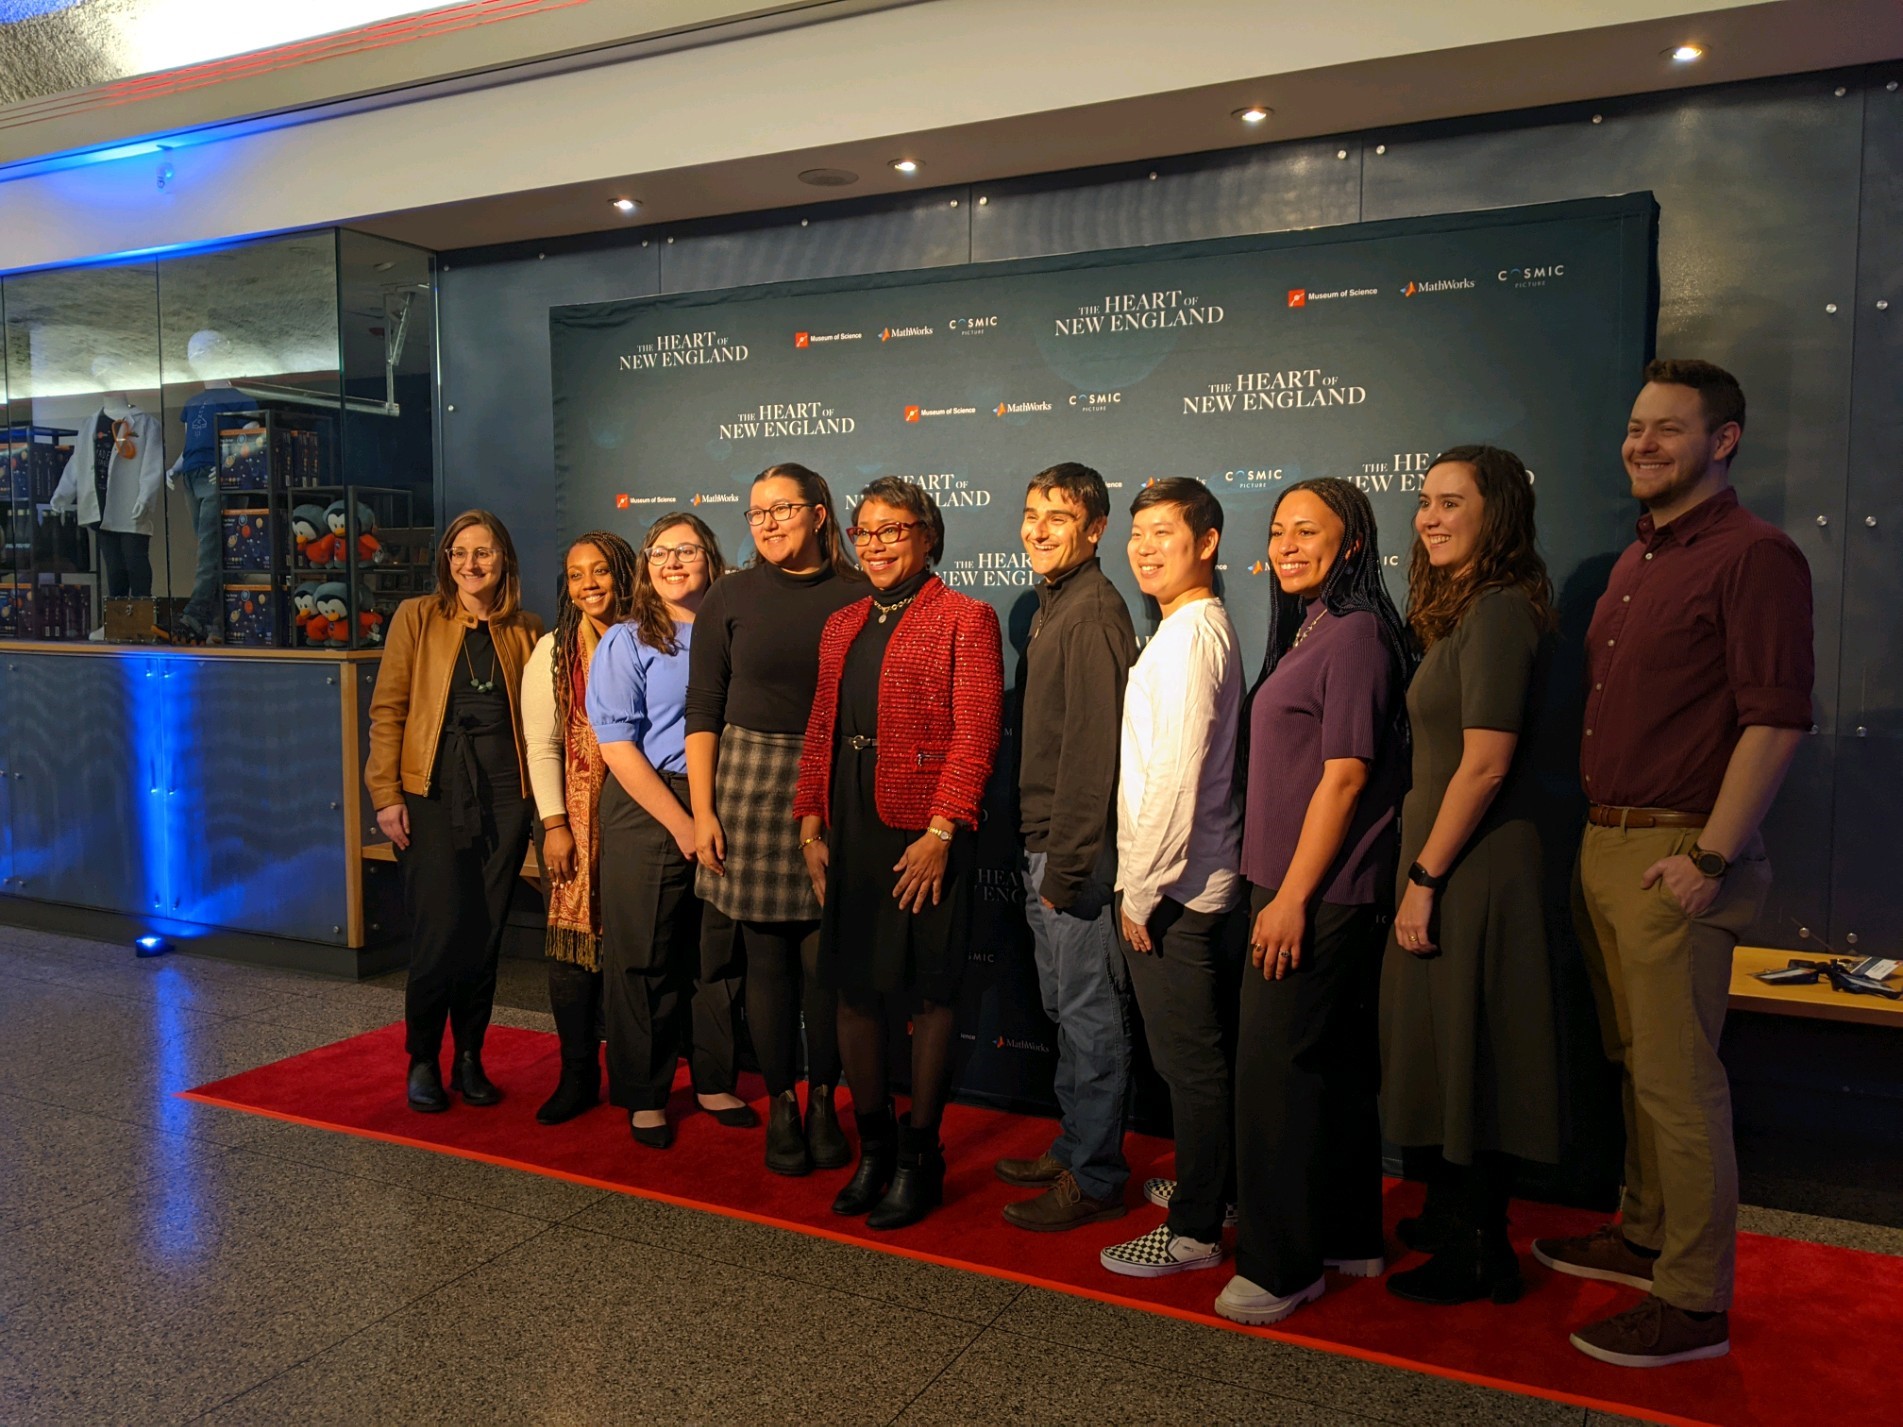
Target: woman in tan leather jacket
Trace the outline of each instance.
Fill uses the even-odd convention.
[[[471,510],[451,521],[436,552],[436,592],[402,602],[392,618],[370,711],[370,752],[364,776],[380,828],[397,848],[413,935],[406,999],[409,1105],[421,1113],[448,1109],[439,1061],[445,1022],[452,1028],[455,1056],[450,1086],[470,1105],[494,1105],[502,1094],[484,1075],[480,1052],[491,1013],[505,914],[527,848],[531,819],[520,705],[521,675],[543,626],[521,607],[517,557],[505,526],[487,511]]]

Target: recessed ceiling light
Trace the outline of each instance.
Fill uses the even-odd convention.
[[[624,214],[629,214],[635,212],[639,206],[637,201],[627,197],[621,197],[610,200],[612,207]]]
[[[909,158],[898,158],[890,161],[889,166],[901,174],[910,175],[918,172],[922,165],[919,161]]]
[[[1265,121],[1272,116],[1273,110],[1265,106],[1253,105],[1231,112],[1233,117],[1247,124],[1258,124]]]
[[[1663,52],[1664,57],[1676,63],[1690,63],[1703,57],[1706,52],[1703,46],[1691,43],[1686,43],[1669,48]]]

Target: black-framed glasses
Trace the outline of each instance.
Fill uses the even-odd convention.
[[[816,507],[815,502],[797,502],[779,501],[768,507],[750,507],[745,513],[746,523],[753,528],[764,524],[769,514],[775,523],[782,523],[788,520],[795,510],[812,509]]]
[[[918,522],[891,522],[873,529],[857,526],[850,527],[845,533],[855,546],[863,546],[876,540],[879,544],[888,546],[898,543],[908,532],[917,527]]]
[[[668,546],[657,545],[644,548],[639,553],[648,564],[658,567],[664,566],[676,558],[682,566],[692,566],[700,563],[707,554],[705,547],[692,543],[683,543],[678,545]]]

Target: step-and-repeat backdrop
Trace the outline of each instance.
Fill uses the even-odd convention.
[[[1269,584],[1264,542],[1279,490],[1322,474],[1355,480],[1374,503],[1393,595],[1403,602],[1412,513],[1432,455],[1456,443],[1489,442],[1516,450],[1535,475],[1542,543],[1569,614],[1588,607],[1635,516],[1618,456],[1627,412],[1652,342],[1657,208],[1648,194],[1202,243],[710,292],[555,309],[551,314],[557,493],[565,535],[600,526],[638,537],[663,512],[691,508],[712,526],[732,563],[753,554],[742,514],[751,477],[775,461],[800,461],[828,477],[850,521],[850,495],[875,476],[898,475],[932,491],[947,517],[946,583],[996,604],[1006,633],[1009,678],[1036,602],[1018,531],[1026,478],[1060,460],[1089,463],[1106,477],[1114,506],[1103,557],[1145,636],[1156,618],[1137,595],[1124,552],[1128,503],[1150,478],[1190,475],[1207,483],[1225,506],[1222,587],[1252,678],[1262,655]],[[982,916],[961,1012],[962,1091],[1016,1101],[1048,1101],[1055,1034],[1042,1013],[1021,912],[1011,791],[1015,750],[1007,734],[980,843]],[[1562,745],[1551,763],[1560,780],[1570,760]]]

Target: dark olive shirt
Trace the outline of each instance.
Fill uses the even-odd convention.
[[[1779,529],[1742,508],[1734,491],[1726,488],[1658,529],[1649,514],[1637,523],[1638,538],[1619,556],[1588,633],[1589,686],[1580,767],[1587,797],[1597,804],[1708,813],[1714,806],[1732,753],[1745,726],[1808,728],[1812,722],[1813,642],[1809,565],[1793,541]]]

